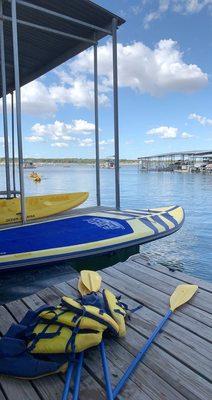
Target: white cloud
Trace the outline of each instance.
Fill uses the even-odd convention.
[[[52,143],[51,146],[53,147],[57,147],[61,148],[64,147],[68,147],[68,144],[64,142],[54,142],[56,143]]]
[[[146,144],[150,144],[154,143],[154,140],[152,139],[148,140],[145,140],[144,143]]]
[[[211,12],[212,0],[158,0],[157,2],[158,6],[149,13],[144,17],[144,26],[145,28],[149,28],[149,26],[152,21],[160,19],[163,15],[169,11],[185,15],[197,13],[203,10],[203,8],[204,8],[208,7]]]
[[[52,124],[42,124],[38,123],[33,125],[31,129],[33,135],[24,138],[30,142],[49,142],[52,147],[68,147],[69,143],[67,142],[72,142],[76,145],[82,147],[90,147],[94,145],[94,139],[86,137],[87,138],[82,138],[82,135],[94,134],[95,125],[92,123],[85,120],[80,119],[78,120],[73,120],[70,124],[60,121],[56,121]],[[102,141],[106,144],[113,143],[113,139],[110,139]]]
[[[161,95],[170,92],[192,92],[205,86],[208,82],[207,74],[203,73],[201,69],[196,64],[188,64],[183,61],[183,55],[179,50],[177,42],[170,39],[166,40],[160,40],[153,50],[141,42],[135,42],[129,45],[118,44],[119,87],[128,87],[141,93],[148,93],[154,96]],[[108,91],[112,89],[112,57],[111,44],[109,41],[107,44],[99,47],[99,71],[101,90],[107,95]],[[79,55],[75,60],[70,62],[68,68],[74,74],[80,73],[82,75],[93,74],[93,54],[92,50],[88,50]],[[65,74],[67,80],[67,70]]]
[[[68,136],[64,135],[60,137],[62,138],[60,139],[62,139],[66,141],[73,141],[75,142],[79,139],[77,138],[72,136]]]
[[[79,140],[79,146],[82,147],[90,147],[94,145],[94,143],[93,139],[89,138],[84,138],[86,139]]]
[[[21,98],[22,112],[28,114],[33,115],[37,115],[50,116],[55,114],[57,110],[57,102],[52,98],[50,94],[49,89],[44,83],[39,80],[35,80],[26,85],[22,87],[21,92]],[[7,99],[8,109],[11,110],[11,96],[8,94]],[[2,101],[0,101],[0,109],[2,113]],[[14,104],[15,102],[15,96],[14,98]]]
[[[165,126],[159,126],[161,127],[153,128],[145,133],[147,133],[147,135],[154,135],[164,139],[175,138],[176,138],[178,132],[178,128]]]
[[[69,78],[66,82],[70,85],[67,87],[62,84],[56,85],[49,88],[50,97],[58,104],[71,104],[77,107],[81,107],[90,108],[94,105],[94,84],[92,80],[88,80],[85,76],[78,76],[72,77],[70,72]],[[100,93],[99,98],[99,105],[107,105],[109,100],[105,94]],[[61,78],[62,76],[58,71],[57,76]]]
[[[134,42],[128,45],[118,44],[119,88],[129,88],[140,93],[147,93],[153,96],[159,96],[171,92],[176,92],[189,93],[203,88],[208,82],[207,74],[202,71],[196,64],[189,64],[183,61],[183,54],[180,50],[176,41],[171,39],[161,40],[152,49],[141,42]],[[93,106],[94,100],[93,67],[93,49],[90,49],[80,54],[73,60],[64,64],[64,66],[55,70],[55,83],[47,85],[43,81],[39,80],[34,81],[24,86],[21,91],[22,95],[22,107],[23,113],[42,116],[54,116],[58,110],[59,106],[70,104],[77,107],[84,107],[89,108]],[[110,103],[110,95],[112,92],[113,77],[112,72],[112,53],[111,42],[107,42],[105,45],[99,46],[98,52],[99,58],[99,104],[105,106]],[[10,107],[10,95],[8,98],[8,104]]]
[[[192,113],[187,117],[190,119],[198,121],[201,125],[205,126],[209,125],[210,127],[212,124],[212,119],[207,118],[203,116],[193,113]]]
[[[85,120],[79,119],[81,120],[75,120],[73,121],[72,130],[76,132],[85,133],[83,134],[88,134],[92,133],[95,129],[95,124],[91,123],[90,123]]]
[[[103,139],[105,140],[102,140],[98,143],[102,146],[109,145],[114,143],[114,139]]]
[[[95,125],[85,120],[79,119],[81,120],[73,120],[71,124],[68,124],[64,122],[56,120],[53,124],[43,124],[37,123],[32,126],[31,130],[33,134],[30,139],[26,138],[27,140],[36,141],[42,141],[44,137],[54,141],[58,141],[58,139],[66,141],[75,141],[78,139],[72,134],[92,134],[95,128]]]
[[[41,80],[36,80],[22,87],[21,93],[22,109],[23,113],[31,115],[37,115],[45,117],[54,116],[56,113],[60,105],[70,104],[77,107],[81,107],[92,108],[94,101],[94,85],[92,80],[89,80],[85,77],[76,77],[70,78],[70,82],[68,86],[63,84],[62,80],[59,79],[59,83],[57,86],[56,84],[48,86],[44,84]],[[108,105],[109,101],[107,95],[103,93],[99,93],[99,105]],[[9,111],[11,108],[11,98],[9,95],[7,101]],[[2,113],[2,103],[0,100],[0,110]],[[57,74],[58,78],[59,74]]]
[[[144,17],[144,27],[147,28],[148,28],[150,23],[155,20],[159,19],[161,16],[163,14],[168,11],[169,5],[169,0],[159,0],[159,4],[157,9],[154,11],[152,11]]]
[[[200,12],[204,8],[212,5],[212,0],[174,0],[173,3],[173,11],[184,14],[191,14]]]
[[[182,132],[181,136],[183,139],[187,139],[192,137],[195,136],[186,132]]]
[[[44,138],[40,136],[30,135],[32,136],[29,136],[25,137],[26,140],[30,142],[43,142],[44,140]]]

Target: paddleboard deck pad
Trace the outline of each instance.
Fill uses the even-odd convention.
[[[102,211],[60,218],[54,220],[27,224],[15,227],[5,228],[0,231],[0,270],[14,267],[45,263],[75,258],[79,258],[120,249],[131,246],[138,245],[162,238],[175,232],[182,226],[184,219],[184,212],[182,208],[178,206],[173,206],[149,210],[116,210]]]

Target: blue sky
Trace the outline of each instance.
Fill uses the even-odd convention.
[[[182,150],[210,149],[212,145],[212,113],[211,109],[212,91],[211,81],[212,71],[212,0],[98,0],[97,3],[124,17],[127,21],[118,31],[119,52],[119,83],[120,157],[125,158],[136,158],[143,155]],[[22,89],[23,131],[24,155],[38,157],[94,157],[94,131],[92,57],[92,50],[88,51],[75,58]],[[99,43],[100,121],[100,133],[101,157],[114,155],[113,128],[111,50],[109,37]],[[3,147],[1,142],[0,147],[0,155],[3,155]],[[4,141],[0,133],[0,142]]]

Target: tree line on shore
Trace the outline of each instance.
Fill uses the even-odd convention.
[[[95,159],[83,158],[25,158],[24,161],[26,163],[46,163],[51,164],[49,163],[56,164],[70,164],[74,163],[85,164],[95,164]],[[120,162],[123,163],[135,163],[136,160],[134,160],[120,159]],[[102,163],[107,161],[108,159],[104,158],[106,159],[100,159],[101,164]],[[0,159],[0,163],[4,163],[5,159],[3,157],[1,158]],[[16,158],[15,157],[15,162],[18,163],[18,159]],[[10,158],[10,162],[12,162],[12,158]]]

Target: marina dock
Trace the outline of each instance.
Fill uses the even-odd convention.
[[[135,372],[130,379],[118,399],[153,400],[208,400],[212,398],[211,372],[212,368],[211,334],[212,320],[211,310],[212,298],[212,284],[177,271],[171,272],[164,266],[152,264],[147,258],[141,255],[134,255],[124,263],[120,263],[100,271],[103,281],[103,287],[107,287],[117,294],[121,294],[123,302],[127,303],[130,309],[138,308],[127,321],[128,328],[126,338],[105,340],[113,388],[119,380],[125,370],[161,318],[167,310],[170,296],[178,284],[187,283],[197,284],[199,288],[197,293],[190,302],[183,306],[172,316]],[[77,280],[75,279],[50,287],[30,296],[12,302],[0,307],[0,335],[5,334],[11,324],[21,320],[28,309],[35,309],[45,304],[58,304],[62,295],[77,297]],[[0,377],[0,400],[60,400],[64,384],[64,375],[55,375],[33,381],[22,381],[4,377]],[[103,376],[98,349],[91,349],[86,354],[81,386],[80,399],[84,400],[105,399]]]
[[[155,155],[145,156],[138,158],[138,167],[140,171],[160,171],[183,172],[193,172],[212,173],[212,150],[207,150],[205,151],[184,151],[159,154]]]

